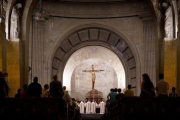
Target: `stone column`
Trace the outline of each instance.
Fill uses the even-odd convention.
[[[32,27],[32,31],[30,36],[33,38],[29,40],[32,41],[29,44],[30,46],[29,51],[30,49],[31,53],[29,53],[29,66],[31,67],[31,71],[29,71],[29,77],[30,75],[29,80],[30,78],[29,82],[32,82],[32,80],[34,77],[38,77],[39,79],[39,84],[40,82],[43,86],[45,84],[47,79],[48,79],[47,74],[45,74],[45,70],[47,65],[46,62],[45,57],[46,59],[45,46],[46,48],[45,44],[44,31],[45,23],[41,21],[39,21],[33,20]]]
[[[142,74],[145,73],[147,73],[154,84],[155,82],[156,84],[156,35],[155,31],[158,31],[155,29],[155,25],[153,19],[150,17],[143,17],[142,21],[143,23],[143,48],[144,54],[143,52],[142,70]]]
[[[6,12],[3,4],[7,4],[5,2],[1,1],[0,6],[1,11],[0,9],[1,13],[0,14],[0,54],[1,52],[0,57],[0,71],[6,72],[7,70],[7,64],[6,60],[7,62],[6,51],[6,46],[5,31],[5,14]]]

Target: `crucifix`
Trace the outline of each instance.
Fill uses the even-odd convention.
[[[92,89],[94,89],[94,85],[95,83],[96,77],[95,73],[98,72],[103,71],[105,70],[94,70],[94,65],[92,65],[92,70],[83,70],[83,72],[90,72],[92,75]]]

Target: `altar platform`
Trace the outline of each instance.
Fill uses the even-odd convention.
[[[102,115],[104,114],[81,114],[82,120],[100,120]]]

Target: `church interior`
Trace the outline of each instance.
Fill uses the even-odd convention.
[[[180,17],[180,0],[0,0],[0,120],[7,120],[13,119],[22,120],[28,120],[32,119],[37,120],[41,119],[48,120],[92,120],[96,119],[107,120],[146,120],[171,119],[180,118],[180,30]]]

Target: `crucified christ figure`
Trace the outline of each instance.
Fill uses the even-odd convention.
[[[98,72],[103,71],[105,70],[94,70],[94,65],[92,65],[92,70],[83,70],[83,72],[90,72],[92,75],[92,89],[94,89],[94,85],[95,83],[96,77],[95,73]]]

